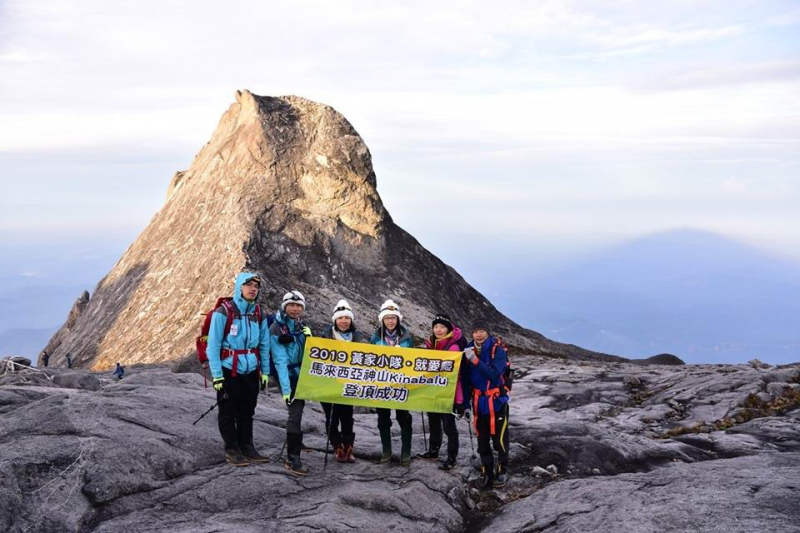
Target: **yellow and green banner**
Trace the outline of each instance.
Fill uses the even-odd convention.
[[[383,346],[310,337],[306,339],[305,351],[295,396],[301,399],[358,406],[442,413],[452,412],[462,352],[441,351]]]

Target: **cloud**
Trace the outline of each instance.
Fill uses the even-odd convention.
[[[796,10],[769,17],[766,19],[766,23],[770,25],[777,26],[788,26],[800,24],[800,9],[796,9]]]
[[[702,1],[589,3],[553,0],[537,2],[419,1],[377,4],[366,0],[275,2],[153,1],[118,3],[96,0],[70,2],[17,0],[3,3],[0,30],[0,169],[8,195],[53,207],[46,221],[27,220],[38,228],[64,227],[81,200],[53,183],[72,179],[113,207],[101,215],[122,217],[108,227],[143,226],[161,201],[172,171],[184,168],[211,133],[236,89],[247,88],[260,95],[298,94],[334,106],[352,122],[372,149],[380,188],[395,218],[422,236],[437,220],[416,227],[418,199],[433,189],[465,201],[486,197],[507,207],[502,217],[486,217],[480,231],[498,234],[508,231],[556,233],[565,237],[587,231],[609,234],[637,229],[724,220],[732,208],[752,223],[772,204],[787,228],[792,222],[781,202],[800,201],[800,192],[790,184],[800,162],[797,37],[775,38],[778,22],[791,20],[786,2]],[[120,212],[114,202],[125,183],[157,197]],[[788,184],[782,200],[754,185],[766,173]],[[716,200],[731,174],[747,184],[747,195],[726,194],[726,204]],[[755,206],[738,203],[743,195],[758,198]],[[25,190],[41,184],[39,198]],[[435,218],[439,205],[426,205]],[[458,220],[458,208],[447,219]]]
[[[722,183],[721,188],[722,192],[732,194],[743,194],[747,192],[747,187],[746,183],[742,180],[734,176],[732,176]]]
[[[654,91],[673,90],[690,90],[706,88],[738,86],[737,85],[777,84],[789,83],[796,87],[800,84],[800,60],[792,59],[786,59],[747,64],[736,63],[720,64],[721,63],[695,65],[689,70],[675,71],[664,77],[656,80],[651,79],[643,80],[637,85],[641,88]]]

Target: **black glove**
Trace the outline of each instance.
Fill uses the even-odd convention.
[[[455,412],[459,418],[463,417],[466,410],[466,406],[463,404],[457,404],[455,407]]]
[[[281,335],[278,338],[278,342],[281,344],[286,345],[291,343],[294,341],[294,337],[290,334],[286,333]]]

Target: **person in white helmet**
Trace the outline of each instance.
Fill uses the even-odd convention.
[[[353,406],[349,405],[327,403],[323,402],[322,406],[326,416],[326,426],[331,444],[334,449],[335,459],[340,463],[355,463],[354,453],[353,451],[355,435],[353,431],[354,424],[353,415]],[[322,338],[353,342],[365,342],[364,335],[358,331],[354,322],[354,315],[351,307],[346,300],[340,300],[336,305],[333,311],[331,324],[323,331]]]
[[[288,409],[288,418],[286,426],[287,436],[287,458],[284,467],[296,475],[306,476],[308,472],[302,465],[301,459],[302,437],[301,424],[305,401],[294,398],[303,357],[306,337],[312,335],[311,329],[305,325],[302,319],[306,304],[304,296],[296,289],[284,294],[280,310],[270,328],[270,354],[278,375],[279,386]]]
[[[392,299],[384,301],[379,314],[379,324],[371,339],[371,344],[404,347],[413,348],[413,338],[409,330],[401,324],[403,318],[398,306]],[[411,463],[412,418],[408,410],[396,410],[396,419],[401,428],[401,465],[406,466]],[[378,427],[382,445],[382,455],[378,463],[390,463],[392,455],[391,428],[391,410],[378,408]]]

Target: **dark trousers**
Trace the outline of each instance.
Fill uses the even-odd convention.
[[[508,422],[509,408],[507,402],[500,411],[495,411],[495,434],[491,435],[491,414],[483,414],[477,415],[478,451],[480,455],[482,464],[491,468],[494,464],[494,460],[492,452],[492,446],[498,454],[498,461],[502,466],[507,466],[508,462],[509,439]]]
[[[353,430],[354,423],[353,414],[353,406],[348,405],[325,403],[321,403],[326,416],[326,427],[328,429],[331,445],[335,448],[341,445],[353,445],[355,436]]]
[[[378,420],[378,429],[391,428],[392,424],[391,417],[391,410],[389,409],[377,408]],[[396,410],[395,413],[396,420],[402,429],[411,430],[412,424],[412,419],[410,413],[405,410]]]
[[[219,429],[225,445],[225,449],[239,449],[243,446],[252,445],[253,437],[253,418],[257,402],[259,390],[258,373],[254,372],[247,374],[238,374],[234,378],[229,370],[223,367],[223,374],[225,379],[223,391],[216,393],[219,404],[218,421]]]
[[[287,450],[290,456],[299,456],[302,445],[302,418],[305,405],[305,400],[294,399],[288,407],[288,416],[286,425],[287,439]],[[291,396],[294,397],[298,381],[298,378],[290,375]]]
[[[428,413],[428,419],[430,427],[430,449],[437,451],[441,448],[443,437],[443,430],[447,434],[448,440],[447,452],[449,456],[457,456],[459,449],[459,437],[456,425],[456,420],[455,416],[451,414],[433,413]]]

